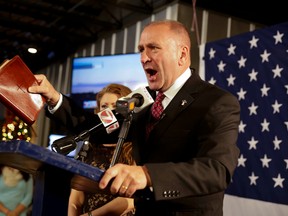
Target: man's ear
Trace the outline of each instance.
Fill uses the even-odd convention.
[[[188,60],[188,58],[189,54],[188,56],[189,49],[185,46],[183,46],[180,50],[179,66],[187,65],[186,64]]]

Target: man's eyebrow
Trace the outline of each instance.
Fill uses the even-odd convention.
[[[160,46],[159,43],[152,42],[146,45],[149,47],[155,47],[156,45],[156,47]]]
[[[152,42],[145,45],[145,46],[150,48],[153,47],[158,47],[160,46],[156,43]],[[144,45],[140,45],[142,44],[138,45],[138,50],[145,48],[144,47]]]

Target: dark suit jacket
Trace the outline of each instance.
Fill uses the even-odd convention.
[[[147,140],[145,136],[145,126],[150,117],[149,107],[134,116],[132,125],[130,129],[130,136],[132,133],[134,157],[138,165],[144,165],[148,168],[153,186],[153,193],[138,192],[135,200],[136,208],[136,215],[181,215],[222,216],[224,191],[228,187],[238,160],[239,150],[236,145],[240,118],[240,106],[235,96],[215,86],[201,80],[197,73],[193,73],[165,110],[162,118],[155,126]],[[80,116],[73,110],[65,98],[62,108],[54,114],[65,123],[75,126],[78,120],[86,120],[85,116]]]

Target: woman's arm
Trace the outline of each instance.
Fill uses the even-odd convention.
[[[131,198],[117,197],[103,206],[94,210],[91,212],[92,216],[118,216],[133,210],[134,208],[134,199]],[[88,212],[84,214],[80,215],[82,216],[89,216]]]
[[[77,216],[81,214],[82,212],[82,208],[84,201],[84,192],[73,189],[71,189],[70,196],[69,195],[68,211],[68,215],[71,216]]]
[[[7,208],[6,207],[3,203],[0,202],[0,212],[4,213],[5,215],[9,213],[7,212],[11,211]]]
[[[28,206],[25,205],[20,203],[21,204],[18,204],[14,210],[8,212],[7,215],[8,216],[15,216],[19,215],[24,211],[26,210]]]

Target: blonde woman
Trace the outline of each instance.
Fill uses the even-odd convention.
[[[125,198],[121,198],[111,194],[109,191],[97,190],[97,185],[93,182],[79,176],[76,176],[72,179],[71,186],[72,187],[69,199],[68,215],[71,216],[86,215],[90,216],[103,215],[123,215],[127,216],[134,215],[133,199]],[[95,110],[96,113],[104,109],[109,108],[112,110],[116,108],[116,101],[121,97],[128,95],[131,91],[128,87],[118,84],[109,84],[96,94],[97,107]],[[94,145],[91,143],[85,162],[93,166],[95,166],[104,170],[108,168],[112,158],[116,144],[114,143],[110,143],[98,145]],[[133,162],[131,154],[131,142],[127,142],[123,144],[123,149],[119,161],[119,162],[127,164],[132,164]]]

